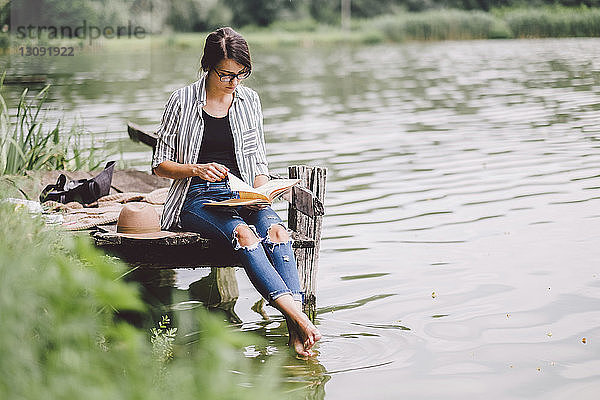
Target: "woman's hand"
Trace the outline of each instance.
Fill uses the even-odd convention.
[[[229,169],[223,165],[215,162],[204,164],[192,164],[192,172],[194,176],[197,176],[207,181],[213,182],[220,181],[226,178],[228,173]]]
[[[253,185],[256,188],[260,186],[261,186],[269,181],[269,177],[266,175],[264,175],[260,174],[262,175],[257,175],[254,180]]]

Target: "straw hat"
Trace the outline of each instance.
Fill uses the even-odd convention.
[[[158,214],[151,204],[139,202],[132,202],[125,204],[120,212],[117,222],[117,235],[129,238],[140,239],[157,239],[176,235],[176,232],[162,231]]]

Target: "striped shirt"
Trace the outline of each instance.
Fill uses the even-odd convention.
[[[157,134],[158,138],[152,162],[152,170],[166,160],[184,164],[193,164],[197,161],[202,141],[204,122],[202,116],[202,107],[206,105],[205,72],[199,80],[172,93],[166,105]],[[268,170],[263,129],[263,119],[260,100],[256,92],[249,88],[239,85],[235,89],[233,103],[229,110],[229,119],[234,141],[234,150],[237,163],[243,180],[252,186],[256,175],[268,175]],[[162,230],[182,229],[179,216],[191,181],[191,177],[173,180],[165,204],[161,219]]]

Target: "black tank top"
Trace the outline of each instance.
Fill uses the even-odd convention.
[[[214,117],[202,110],[204,125],[203,137],[197,163],[200,164],[215,162],[222,164],[229,168],[229,172],[240,178],[240,173],[234,151],[234,143],[228,115],[221,118]],[[196,183],[202,181],[199,177],[192,177],[192,183]]]

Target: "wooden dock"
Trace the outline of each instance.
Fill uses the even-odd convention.
[[[116,225],[100,227],[92,233],[96,246],[120,258],[132,266],[146,268],[189,268],[242,266],[232,247],[225,247],[192,232],[179,232],[174,236],[160,239],[144,240],[126,238],[116,235]],[[322,220],[324,213],[323,201],[325,196],[326,171],[323,167],[291,166],[288,169],[289,177],[302,179],[300,184],[294,187],[289,200],[288,217],[288,226],[292,231],[293,246],[297,261],[301,285],[305,293],[304,310],[313,321],[316,316],[316,280],[321,234]],[[157,139],[154,134],[145,132],[131,122],[128,126],[128,132],[132,140],[141,142],[155,148]],[[134,180],[149,181],[155,177],[145,173],[146,177],[136,176]],[[113,182],[120,185],[119,191],[125,191],[122,183]],[[166,180],[166,185],[150,188],[167,187],[171,180]],[[131,187],[128,191],[139,184],[130,181]],[[118,176],[116,171],[113,180]]]

